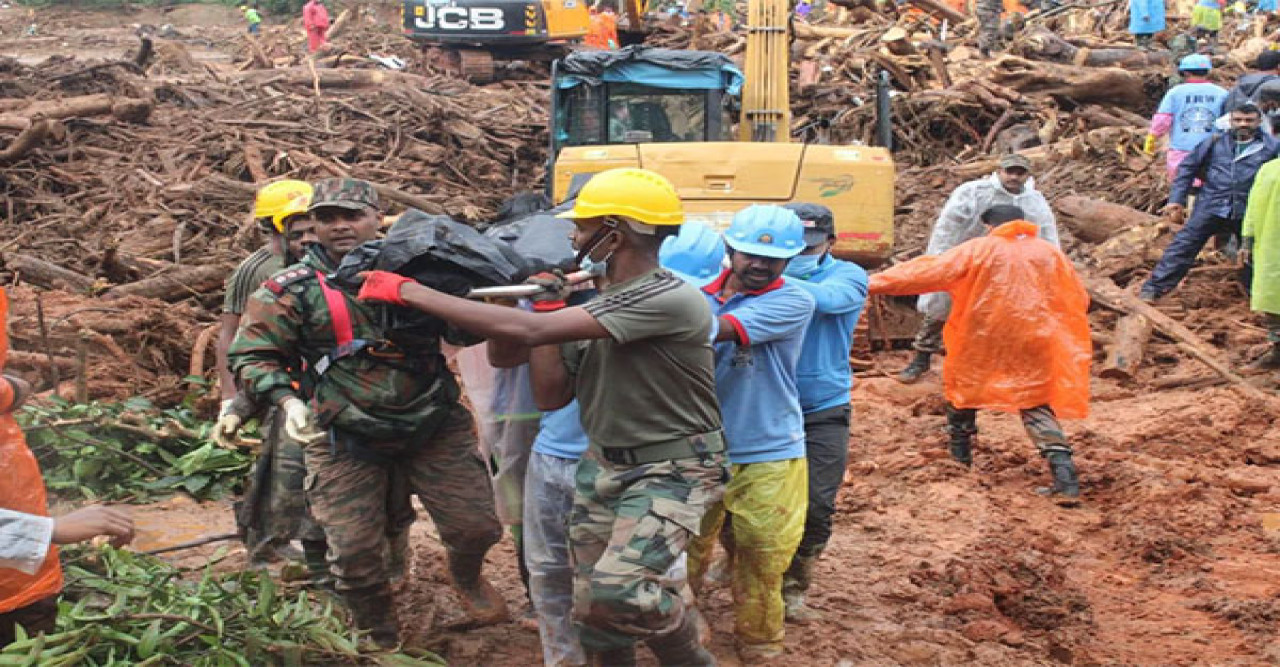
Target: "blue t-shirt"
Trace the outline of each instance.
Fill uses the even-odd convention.
[[[744,343],[722,342],[715,346],[716,368],[716,392],[719,399],[731,464],[743,464],[793,459],[805,456],[805,434],[797,387],[796,370],[806,330],[814,310],[814,299],[804,290],[782,278],[758,291],[736,294],[722,302],[718,295],[729,274],[728,270],[703,290],[716,317],[726,316],[738,332]]]
[[[1224,103],[1229,92],[1217,85],[1207,82],[1195,82],[1177,85],[1166,93],[1160,104],[1158,112],[1173,115],[1169,144],[1170,149],[1188,152],[1194,150],[1201,141],[1212,134],[1215,120],[1222,115]]]
[[[800,406],[805,414],[813,413],[847,404],[852,381],[849,356],[854,330],[865,304],[868,290],[867,272],[855,263],[835,259],[828,254],[813,274],[792,279],[788,282],[803,289],[815,299],[815,311],[804,338],[802,351],[797,367]]]
[[[538,434],[532,448],[533,452],[571,460],[578,460],[588,447],[588,439],[581,425],[578,401],[576,399],[559,409],[543,413]]]

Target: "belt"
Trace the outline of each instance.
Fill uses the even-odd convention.
[[[602,447],[601,452],[604,459],[616,465],[638,465],[663,461],[696,457],[708,461],[711,454],[725,451],[725,443],[722,431],[708,433],[629,448],[616,448]]]

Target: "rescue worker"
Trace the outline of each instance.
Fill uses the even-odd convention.
[[[789,261],[805,249],[803,222],[793,212],[778,206],[752,205],[738,212],[724,235],[731,267],[702,289],[719,323],[716,350],[716,387],[724,422],[732,473],[721,503],[716,503],[703,519],[700,534],[690,548],[690,584],[698,591],[727,512],[732,515],[731,525],[734,556],[732,575],[736,646],[744,661],[768,659],[783,654],[785,608],[782,597],[782,580],[803,534],[808,493],[804,422],[795,373],[806,329],[814,312],[814,297],[781,276]]]
[[[1039,226],[1024,219],[1024,212],[1015,206],[1001,205],[985,210],[981,219],[992,229],[987,236],[963,243],[939,255],[924,255],[871,277],[870,293],[903,295],[945,290],[955,302],[943,333],[948,351],[944,361],[943,374],[951,457],[967,466],[971,464],[972,437],[977,433],[976,410],[987,409],[1020,413],[1025,428],[1052,471],[1054,486],[1038,489],[1042,494],[1055,496],[1061,505],[1078,503],[1079,485],[1071,448],[1057,419],[1087,417],[1092,349],[1087,311],[1090,299],[1070,260],[1058,248],[1039,237]]]
[[[452,297],[387,272],[370,272],[360,298],[408,305],[488,338],[529,347],[531,375],[541,410],[561,409],[576,397],[590,445],[579,464],[569,532],[575,568],[574,612],[583,649],[592,664],[634,665],[636,642],[645,641],[662,665],[713,665],[715,659],[700,645],[695,614],[684,605],[678,585],[667,574],[687,545],[707,508],[720,499],[726,474],[711,345],[713,322],[709,307],[696,288],[658,266],[659,246],[683,221],[683,208],[673,186],[655,171],[621,167],[600,172],[584,185],[571,210],[559,215],[575,221],[573,239],[580,261],[607,262],[602,295],[581,306],[565,307],[564,280],[545,274],[531,280],[547,289],[534,305],[539,312],[526,312]]]
[[[54,630],[57,612],[57,597],[62,588],[63,580],[57,549],[50,546],[84,541],[100,535],[110,535],[115,546],[122,546],[133,539],[133,521],[120,510],[101,507],[88,507],[55,519],[49,519],[45,486],[36,458],[29,448],[13,414],[33,391],[29,383],[15,376],[3,375],[0,379],[0,468],[4,473],[4,481],[0,486],[0,574],[0,649],[15,640],[15,627],[21,624],[30,635]],[[8,307],[7,291],[0,289],[0,369],[4,365],[9,349],[7,321]]]
[[[327,9],[321,0],[308,0],[303,9],[303,25],[307,35],[308,53],[314,53],[326,44],[328,30],[330,26],[330,18]]]
[[[1017,205],[1025,212],[1025,219],[1036,224],[1041,238],[1058,247],[1059,241],[1055,218],[1045,198],[1035,187],[1030,161],[1021,155],[1010,154],[1000,158],[997,172],[984,178],[962,184],[949,197],[932,230],[925,255],[938,255],[966,241],[983,236],[987,231],[981,220],[981,213],[996,205]],[[925,294],[917,301],[917,310],[924,316],[913,345],[916,352],[911,362],[899,373],[898,380],[909,384],[915,382],[930,369],[932,355],[943,352],[942,331],[951,308],[951,298],[945,294]]]
[[[1004,9],[1002,0],[976,0],[974,9],[979,27],[979,50],[982,56],[990,57],[992,52],[1000,47],[1000,41],[1001,17]]]
[[[1260,103],[1259,94],[1261,86],[1269,82],[1280,79],[1280,51],[1268,49],[1261,52],[1257,57],[1254,64],[1254,71],[1241,75],[1237,81],[1236,85],[1232,87],[1224,103],[1224,109],[1228,112],[1245,102]]]
[[[1170,138],[1166,152],[1166,168],[1170,182],[1174,179],[1180,164],[1200,143],[1212,134],[1214,121],[1222,114],[1228,91],[1206,79],[1213,66],[1209,57],[1201,54],[1192,54],[1180,59],[1178,68],[1180,73],[1186,77],[1185,82],[1172,87],[1163,97],[1156,113],[1153,117],[1144,147],[1148,153],[1154,154],[1156,138],[1168,134]]]
[[[836,238],[834,216],[830,209],[818,204],[796,203],[785,206],[799,216],[804,225],[805,250],[790,260],[784,273],[790,283],[808,292],[815,300],[815,310],[804,339],[796,373],[804,425],[808,471],[808,501],[803,538],[783,578],[783,594],[787,620],[804,623],[821,618],[819,613],[804,604],[816,563],[831,537],[835,502],[847,468],[850,430],[852,376],[849,359],[856,325],[866,301],[868,278],[864,269],[857,264],[833,258],[831,251]]]
[[[1129,18],[1128,30],[1134,37],[1136,46],[1143,49],[1150,48],[1154,35],[1165,30],[1166,22],[1166,10],[1164,0],[1128,0]]]
[[[588,446],[588,438],[581,425],[579,404],[576,399],[562,408],[544,413],[533,444],[525,480],[524,525],[524,555],[529,573],[529,590],[536,611],[545,665],[580,665],[586,660],[572,623],[573,573],[566,517],[572,512],[575,483],[574,478],[578,463]],[[668,237],[660,247],[660,265],[688,281],[700,285],[717,275],[725,255],[723,243],[717,232],[699,223],[684,223],[677,236]],[[490,360],[496,367],[528,364],[528,348],[491,342],[489,346]],[[576,289],[565,302],[571,306],[582,305],[598,294],[596,288]],[[604,268],[584,258],[581,269],[603,274]],[[673,569],[682,570],[678,563]]]
[[[227,362],[227,352],[236,335],[249,296],[269,278],[302,257],[307,244],[314,242],[313,222],[307,214],[312,192],[311,184],[296,180],[282,180],[263,186],[255,198],[253,215],[259,229],[268,236],[267,244],[250,255],[235,269],[227,280],[216,351],[218,361],[221,408],[212,436],[219,445],[232,449],[240,426],[259,411],[259,407],[239,392]],[[307,561],[314,575],[322,576],[327,569],[323,533],[310,517],[303,495],[305,471],[301,444],[284,435],[277,410],[268,408],[262,418],[264,440],[243,500],[237,507],[237,522],[245,533],[245,542],[252,568],[283,559],[298,560],[289,543],[294,539],[302,540]]]
[[[1171,186],[1169,200],[1163,211],[1176,225],[1182,223],[1185,216],[1185,206],[1195,179],[1203,181],[1192,214],[1166,248],[1152,274],[1140,289],[1139,297],[1148,302],[1155,302],[1174,289],[1190,271],[1198,254],[1210,238],[1218,234],[1239,235],[1250,191],[1258,170],[1280,152],[1280,142],[1260,131],[1261,110],[1250,102],[1230,112],[1232,131],[1213,135],[1211,139],[1202,143],[1183,161]]]
[[[1205,39],[1211,48],[1216,46],[1218,33],[1222,27],[1222,12],[1223,0],[1197,0],[1192,10],[1190,21],[1191,28],[1198,39]]]
[[[377,311],[330,285],[325,278],[347,253],[376,237],[380,220],[377,192],[371,183],[353,179],[328,179],[317,182],[310,207],[317,240],[300,264],[274,276],[250,298],[240,332],[229,351],[230,361],[242,389],[257,401],[279,406],[287,435],[304,443],[308,503],[325,532],[336,590],[349,607],[356,625],[381,646],[395,646],[400,638],[385,552],[390,497],[403,485],[416,494],[431,515],[447,553],[448,569],[465,608],[476,623],[489,624],[507,620],[506,603],[481,574],[485,554],[502,536],[487,472],[477,453],[471,413],[457,401],[459,390],[436,344],[404,351],[389,341]],[[307,369],[299,389],[292,384],[299,357]],[[443,338],[458,345],[475,342],[451,330]]]
[[[1242,238],[1241,263],[1252,267],[1251,310],[1262,313],[1265,322],[1269,346],[1266,352],[1250,364],[1250,370],[1264,371],[1280,369],[1280,160],[1271,160],[1260,169],[1250,192],[1246,212],[1242,224]]]
[[[262,19],[257,2],[252,5],[241,5],[240,9],[246,19],[247,25],[247,32],[251,35],[256,35],[260,34]]]

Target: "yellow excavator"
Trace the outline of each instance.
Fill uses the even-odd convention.
[[[723,54],[686,50],[669,50],[632,46],[615,51],[578,51],[553,63],[550,195],[559,203],[595,173],[614,167],[640,167],[660,172],[674,184],[685,204],[687,218],[723,231],[737,211],[753,203],[809,202],[825,205],[835,213],[837,240],[832,253],[871,269],[887,260],[892,252],[895,166],[887,148],[856,145],[816,145],[791,142],[789,89],[789,6],[787,0],[749,0],[744,72]],[[887,90],[882,86],[880,137],[887,135]]]
[[[485,83],[493,80],[495,60],[548,61],[565,56],[576,42],[589,33],[591,21],[589,3],[602,0],[403,0],[401,5],[402,25],[405,36],[416,43],[435,49],[446,67],[477,83]],[[637,43],[642,40],[648,0],[619,0],[625,21],[619,36],[623,44]]]

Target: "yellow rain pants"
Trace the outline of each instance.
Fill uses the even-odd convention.
[[[689,567],[691,582],[700,583],[707,567],[727,512],[732,515],[731,524],[734,547],[732,582],[735,616],[735,638],[740,646],[767,649],[782,649],[785,611],[782,595],[782,577],[790,563],[803,534],[808,496],[807,462],[804,458],[780,461],[731,465],[731,476],[722,501],[711,507],[704,516],[699,536],[691,543],[689,550]]]

